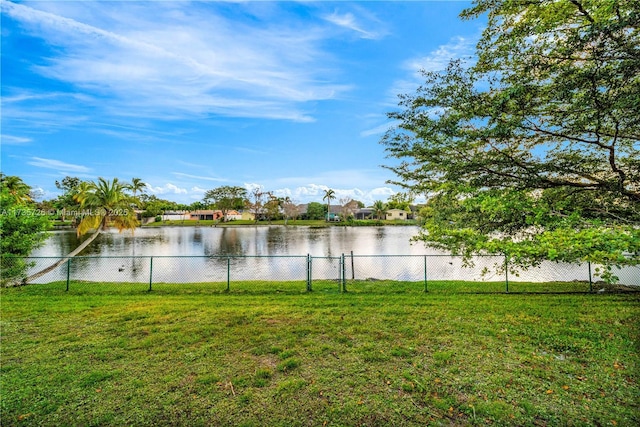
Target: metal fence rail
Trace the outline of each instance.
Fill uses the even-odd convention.
[[[498,256],[485,256],[473,258],[471,265],[464,263],[461,257],[442,255],[355,255],[351,253],[337,256],[316,256],[306,255],[284,256],[117,256],[105,257],[81,256],[72,258],[32,257],[23,260],[29,264],[28,276],[38,272],[62,259],[61,266],[29,282],[36,284],[50,284],[68,290],[125,287],[148,290],[175,289],[197,289],[218,292],[306,292],[310,291],[347,292],[461,291],[466,292],[586,292],[616,290],[640,291],[640,265],[612,271],[618,279],[616,284],[604,284],[599,276],[600,266],[546,262],[537,267],[518,272],[505,269],[506,258]]]

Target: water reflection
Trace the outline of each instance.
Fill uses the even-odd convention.
[[[501,280],[501,277],[481,277],[480,270],[485,266],[492,268],[494,264],[503,262],[502,258],[478,260],[476,269],[465,269],[458,259],[443,257],[442,253],[425,248],[421,243],[412,243],[410,239],[418,233],[418,227],[333,227],[321,228],[269,226],[249,227],[181,227],[145,228],[136,230],[135,235],[110,230],[103,233],[70,264],[70,275],[75,280],[135,282],[148,282],[152,271],[154,281],[179,282],[226,281],[228,269],[233,271],[234,280],[241,280],[245,277],[250,280],[306,280],[307,254],[316,257],[313,261],[313,279],[337,279],[340,275],[340,256],[354,254],[354,263],[348,262],[348,278],[386,278],[400,280],[421,280],[427,267],[424,255],[440,255],[428,260],[429,277],[434,280]],[[521,274],[518,280],[546,281],[555,280],[588,280],[588,270],[583,266],[544,263],[544,267]],[[87,237],[78,238],[73,230],[53,232],[45,245],[31,255],[38,257],[57,257],[67,255]],[[43,282],[66,279],[66,267],[62,267],[42,278]],[[38,271],[52,262],[40,260],[32,272]],[[410,255],[411,257],[395,258],[388,255]],[[636,270],[629,270],[629,277],[633,276]],[[620,277],[627,276],[626,269]]]
[[[323,228],[268,226],[258,227],[179,227],[145,228],[136,230],[135,234],[110,230],[104,232],[79,255],[88,256],[165,256],[188,255],[222,256],[231,255],[291,255],[338,256],[343,253],[349,253],[377,255],[382,254],[424,254],[429,253],[422,245],[410,245],[410,239],[419,230],[415,227],[331,227]],[[87,237],[77,238],[74,231],[54,231],[43,247],[34,251],[33,256],[65,256]]]

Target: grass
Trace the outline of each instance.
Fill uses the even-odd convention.
[[[639,294],[462,294],[435,282],[432,292],[377,283],[377,292],[359,292],[355,282],[347,294],[339,294],[336,283],[314,283],[314,293],[301,292],[299,284],[273,284],[284,292],[241,291],[209,292],[201,286],[156,284],[152,293],[133,286],[72,286],[67,293],[61,283],[2,290],[1,420],[3,426],[120,425],[360,426],[467,425],[605,425],[634,426],[640,424]]]

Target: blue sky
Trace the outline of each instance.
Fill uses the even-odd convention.
[[[19,176],[47,199],[58,195],[54,182],[68,175],[90,180],[100,177],[128,180],[137,176],[149,185],[148,194],[184,203],[201,200],[205,190],[224,185],[259,186],[302,203],[321,200],[324,188],[333,188],[339,198],[355,198],[369,205],[375,200],[385,200],[400,189],[385,183],[394,176],[380,165],[390,163],[379,140],[391,124],[385,114],[398,108],[398,94],[414,92],[422,81],[419,69],[442,70],[450,59],[471,55],[485,22],[481,20],[463,21],[457,16],[470,3],[458,1],[384,1],[294,2],[243,1],[224,2],[118,1],[2,1],[2,49],[1,172]]]

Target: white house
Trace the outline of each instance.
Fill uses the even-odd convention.
[[[410,213],[400,209],[391,209],[386,211],[386,220],[407,220]]]
[[[189,220],[191,219],[189,211],[165,211],[163,215],[162,216],[162,221],[179,220]]]

